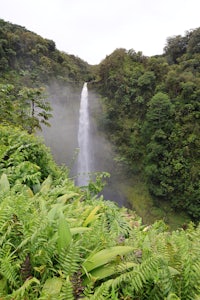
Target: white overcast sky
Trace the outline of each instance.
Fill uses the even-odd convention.
[[[200,27],[200,0],[0,0],[0,18],[15,24],[21,25],[45,38],[54,40],[58,49],[67,53],[76,55],[91,64],[97,64],[117,48],[133,49],[136,51],[142,51],[144,55],[150,56],[163,53],[163,49],[165,45],[167,37],[180,34],[184,35],[185,31]]]

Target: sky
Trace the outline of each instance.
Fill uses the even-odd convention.
[[[0,18],[15,24],[21,25],[45,38],[53,40],[56,44],[57,49],[79,57],[90,64],[98,64],[108,55],[112,53],[116,48],[134,49],[136,51],[142,51],[144,55],[150,56],[163,53],[163,49],[166,44],[167,37],[178,35],[183,35],[186,31],[200,27],[200,20],[199,16],[200,8],[200,0],[0,0]]]

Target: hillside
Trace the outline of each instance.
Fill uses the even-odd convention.
[[[128,167],[129,172],[141,177],[146,184],[155,202],[165,201],[171,203],[172,207],[178,211],[184,210],[195,220],[200,221],[200,151],[200,46],[200,27],[190,32],[186,32],[185,36],[176,36],[168,38],[163,56],[145,57],[141,51],[137,53],[133,50],[117,49],[105,58],[98,67],[98,74],[95,81],[91,85],[101,93],[104,112],[101,122],[102,128],[108,132],[110,138],[117,147],[119,155],[119,161],[123,161]]]
[[[82,84],[91,77],[91,67],[85,62],[79,58],[69,54],[57,50],[54,41],[45,39],[21,26],[0,20],[0,95],[1,99],[0,104],[0,122],[6,124],[11,124],[19,126],[31,133],[41,128],[43,123],[49,127],[49,120],[52,116],[51,112],[51,108],[47,100],[49,96],[54,96],[48,94],[53,92],[49,90],[49,86],[53,85],[58,86],[69,86],[73,88],[82,87]]]
[[[0,70],[1,80],[8,81],[17,80],[25,85],[33,86],[37,86],[42,83],[46,83],[56,79],[61,81],[73,83],[71,84],[82,82],[87,80],[89,75],[89,65],[78,57],[60,51],[56,49],[55,41],[45,39],[21,26],[10,23],[0,19]]]

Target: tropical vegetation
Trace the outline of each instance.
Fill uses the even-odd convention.
[[[78,188],[68,176],[67,170],[57,167],[48,150],[41,141],[29,134],[13,127],[1,126],[0,131],[0,239],[0,299],[69,299],[186,299],[199,299],[200,293],[200,263],[199,259],[200,227],[190,224],[179,230],[169,232],[167,227],[162,221],[158,221],[150,226],[143,225],[140,218],[132,211],[118,207],[112,202],[106,201],[94,194],[94,188]],[[98,179],[96,184],[98,189]]]
[[[10,23],[0,19],[0,95],[1,99],[0,106],[0,123],[6,123],[19,126],[31,133],[41,128],[43,123],[49,127],[49,120],[52,116],[51,112],[51,108],[47,100],[49,96],[49,86],[54,83],[75,86],[82,85],[82,82],[88,80],[90,72],[89,65],[78,57],[57,50],[54,41],[45,39],[21,26]]]
[[[55,41],[45,39],[21,26],[10,23],[0,19],[0,69],[1,81],[10,81],[14,80],[20,84],[21,83],[29,87],[37,87],[42,83],[48,83],[55,80],[55,79],[65,83],[69,82],[78,84],[85,76],[85,80],[89,75],[89,65],[78,57],[60,51],[56,49]]]
[[[158,202],[165,201],[171,203],[172,207],[178,211],[186,211],[193,220],[199,221],[200,217],[200,119],[200,51],[199,47],[200,39],[200,28],[188,32],[183,36],[168,37],[163,56],[145,57],[141,51],[137,53],[133,50],[117,49],[103,60],[98,67],[96,82],[90,85],[96,87],[101,94],[104,111],[101,123],[118,150],[120,156],[120,160],[125,162],[129,167],[129,171],[143,178],[154,200]]]
[[[53,41],[46,40],[19,26],[0,20],[0,171],[0,299],[7,300],[11,299],[26,300],[36,299],[47,300],[94,299],[155,300],[196,300],[200,299],[200,227],[197,221],[199,217],[198,203],[199,197],[199,101],[198,38],[199,31],[190,32],[184,37],[177,37],[169,39],[163,56],[148,58],[131,50],[117,49],[100,64],[92,69],[80,59],[58,51]],[[46,99],[46,85],[56,78],[58,82],[80,83],[87,79],[93,79],[93,84],[104,96],[104,113],[101,120],[103,126],[109,130],[110,137],[118,146],[121,160],[128,164],[128,170],[143,177],[155,199],[169,201],[178,209],[186,209],[197,222],[184,224],[181,228],[171,231],[162,220],[146,226],[135,212],[126,208],[119,208],[114,202],[106,201],[98,194],[104,185],[105,173],[97,174],[87,186],[77,187],[71,179],[67,168],[56,165],[49,150],[41,139],[33,134],[44,122],[47,126],[52,111]]]

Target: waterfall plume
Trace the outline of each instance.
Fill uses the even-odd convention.
[[[89,138],[90,124],[89,116],[88,101],[88,94],[87,83],[84,83],[83,88],[81,94],[80,107],[79,114],[79,118],[78,139],[79,152],[78,159],[78,174],[77,183],[79,186],[83,186],[87,185],[89,180],[90,164],[90,142]]]

